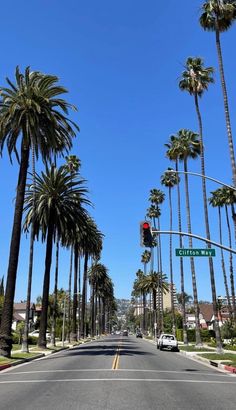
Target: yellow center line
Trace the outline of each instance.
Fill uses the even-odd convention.
[[[121,345],[118,345],[114,359],[112,365],[112,370],[117,370],[119,366],[120,351]]]

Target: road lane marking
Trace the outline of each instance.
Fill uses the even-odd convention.
[[[112,370],[117,370],[119,366],[119,361],[120,353],[121,345],[122,344],[118,345],[114,359],[112,365]]]
[[[187,373],[192,376],[198,376],[200,375],[209,376],[226,377],[231,376],[235,377],[236,376],[230,373],[217,373],[219,372],[213,373],[200,372],[198,371],[194,372],[180,371],[170,370],[166,370],[134,369],[117,369],[117,371],[123,373],[121,372],[148,373],[162,373],[181,374],[185,374]],[[10,372],[6,373],[1,372],[0,377],[0,379],[3,375],[6,376],[17,375],[30,374],[53,373],[79,372],[110,372],[114,369],[104,369],[100,368],[102,369],[64,369],[46,370],[42,370],[15,372]]]
[[[191,380],[181,379],[183,380],[177,379],[140,379],[134,378],[136,379],[124,378],[96,378],[90,379],[84,378],[86,379],[66,379],[38,380],[26,380],[28,381],[20,380],[16,380],[0,381],[0,384],[15,384],[19,383],[23,384],[23,383],[27,384],[34,383],[56,383],[60,382],[64,383],[73,382],[110,382],[143,382],[141,383],[148,382],[153,382],[158,383],[156,382],[173,383],[194,383],[198,384],[202,383],[206,384],[232,384],[236,385],[236,381],[232,381],[232,379],[228,381],[201,380]]]

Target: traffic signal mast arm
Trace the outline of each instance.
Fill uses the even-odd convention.
[[[173,231],[166,231],[158,230],[153,228],[152,231],[153,234],[169,234],[178,235],[187,236],[198,239],[205,242],[209,244],[211,244],[225,250],[230,252],[236,254],[236,250],[220,244],[216,242],[200,236],[195,234],[190,234],[185,232]]]

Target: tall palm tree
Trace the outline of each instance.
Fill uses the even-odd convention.
[[[144,269],[144,275],[148,274],[147,273],[147,264],[149,263],[151,256],[151,252],[147,250],[145,250],[141,256],[141,263],[143,263]],[[143,298],[143,326],[142,326],[145,332],[147,329],[146,330],[147,324],[147,309],[146,296],[147,296],[145,292],[144,291],[142,296]]]
[[[159,323],[158,326],[158,332],[163,332],[163,305],[162,280],[162,249],[161,236],[157,235],[157,249],[157,262],[158,264],[157,271],[161,273],[159,277],[160,282],[160,286],[158,288],[158,310],[157,314],[158,318],[157,318]],[[151,189],[150,192],[149,200],[152,204],[148,211],[148,213],[153,215],[154,228],[161,229],[160,220],[161,212],[159,206],[165,201],[165,196],[164,192],[158,189]],[[156,218],[157,220],[157,228],[156,225]]]
[[[25,226],[26,230],[30,225],[34,217],[35,229],[35,234],[37,239],[42,232],[42,239],[46,241],[46,251],[42,303],[42,309],[38,345],[42,348],[46,347],[47,316],[51,264],[53,243],[57,234],[61,239],[66,232],[71,232],[72,237],[75,233],[75,228],[79,226],[84,227],[87,215],[83,205],[91,204],[86,197],[87,189],[83,186],[84,180],[78,178],[76,174],[71,178],[64,166],[57,169],[53,164],[50,169],[46,168],[46,173],[42,172],[41,176],[36,174],[35,197],[35,215],[34,212],[32,190],[26,191],[26,204],[25,209],[26,213]]]
[[[224,205],[224,203],[222,199],[222,193],[221,189],[211,192],[212,196],[209,199],[209,203],[213,206],[211,207],[216,207],[218,208],[218,212],[219,230],[220,244],[224,243],[223,242],[222,235],[222,226],[221,209]],[[221,263],[223,276],[226,295],[228,306],[231,321],[232,319],[232,309],[229,292],[228,286],[228,282],[227,277],[225,265],[224,254],[222,247],[221,249]]]
[[[68,295],[68,341],[70,341],[71,325],[71,295],[72,275],[73,255],[74,249],[72,244],[71,249],[70,261],[69,274]],[[72,178],[73,174],[77,173],[80,167],[81,163],[79,159],[76,155],[70,155],[65,157],[66,161],[65,168],[68,172]],[[77,279],[76,275],[77,271],[77,265],[78,259],[75,259],[75,269],[74,282],[73,303],[73,309],[74,315],[75,315],[77,304]],[[73,332],[73,339],[75,342],[76,338],[75,332]],[[74,325],[75,327],[75,323],[74,321]]]
[[[178,155],[178,160],[184,162],[185,182],[185,188],[186,210],[187,218],[188,232],[190,235],[192,231],[191,226],[190,199],[189,199],[188,170],[188,158],[195,159],[199,156],[200,152],[200,142],[198,138],[198,134],[186,129],[181,129],[172,139],[172,156]],[[190,262],[192,278],[193,294],[194,300],[196,332],[196,345],[202,346],[200,331],[199,310],[199,305],[198,300],[196,278],[194,257],[190,257]],[[192,239],[190,236],[188,239],[189,243],[189,247],[192,248]]]
[[[40,152],[44,161],[50,159],[51,155],[62,152],[71,148],[72,140],[78,127],[66,117],[70,108],[74,109],[76,108],[58,96],[68,91],[64,87],[57,85],[58,79],[56,76],[46,75],[39,72],[32,72],[28,66],[23,75],[20,71],[18,66],[15,73],[15,84],[7,78],[9,88],[1,87],[0,108],[0,151],[2,152],[6,144],[11,159],[13,152],[20,164],[19,174],[16,193],[15,208],[9,256],[5,298],[3,310],[3,318],[0,329],[0,354],[9,358],[12,344],[11,333],[12,317],[20,245],[22,217],[30,149],[33,145],[37,159]],[[20,154],[18,154],[18,144],[20,144]]]
[[[179,178],[177,174],[175,173],[165,172],[161,177],[161,183],[168,188],[169,198],[170,223],[170,231],[174,230],[173,229],[173,219],[172,198],[172,188],[179,183]],[[171,302],[172,324],[172,329],[174,334],[175,334],[176,328],[174,300],[174,294],[173,289],[174,291],[173,269],[172,248],[172,234],[170,234],[169,243],[170,266],[170,282],[171,298]],[[168,172],[172,169],[168,168]]]
[[[153,316],[154,322],[152,325],[153,327],[155,322],[156,324],[157,322],[157,302],[156,304],[157,298],[157,291],[159,286],[161,286],[161,292],[162,294],[168,292],[169,290],[168,284],[166,280],[168,278],[163,273],[159,273],[154,271],[151,271],[149,275],[143,276],[139,281],[137,285],[137,289],[141,291],[148,292],[152,292],[153,310],[154,315]],[[161,279],[160,281],[160,277],[161,275]]]
[[[80,235],[79,244],[81,253],[84,257],[83,282],[82,289],[81,312],[81,316],[80,331],[83,338],[86,336],[86,331],[87,301],[87,289],[88,271],[88,267],[89,257],[95,258],[99,260],[102,249],[102,243],[103,235],[98,229],[94,221],[91,217],[88,217],[86,225]]]
[[[218,196],[219,196],[222,203],[224,204],[225,208],[226,219],[228,231],[229,247],[232,248],[232,244],[231,229],[228,211],[228,206],[230,206],[232,211],[232,215],[236,214],[235,213],[234,209],[235,197],[235,191],[227,187],[222,187],[222,188],[218,190]],[[234,276],[233,261],[233,257],[232,252],[230,252],[229,257],[230,280],[231,289],[232,301],[233,318],[235,322],[236,320],[236,308],[235,293]]]
[[[182,74],[182,79],[179,84],[180,89],[186,91],[191,95],[193,95],[198,120],[199,128],[200,151],[202,182],[202,186],[204,210],[204,214],[206,234],[206,238],[210,241],[210,231],[208,211],[206,186],[205,171],[205,162],[203,138],[203,132],[202,119],[199,106],[199,99],[203,94],[204,91],[208,89],[208,85],[214,82],[212,75],[214,71],[212,67],[204,67],[203,60],[200,58],[193,58],[189,57],[186,62],[185,70]],[[212,257],[208,257],[211,286],[212,296],[213,312],[216,319],[215,322],[215,328],[217,347],[217,351],[222,351],[222,345],[218,320],[217,309],[217,304],[214,269],[213,261]],[[208,248],[211,248],[211,244],[208,242]]]
[[[220,74],[221,83],[223,95],[226,124],[231,163],[233,183],[236,188],[236,166],[234,149],[231,125],[227,91],[224,70],[220,38],[220,34],[228,30],[232,25],[236,18],[236,0],[207,0],[202,6],[202,13],[200,17],[200,24],[204,30],[209,31],[215,31],[216,44],[218,59]]]
[[[96,321],[100,326],[98,327],[102,328],[101,323],[102,322],[97,319],[101,317],[101,313],[100,310],[98,313],[98,308],[97,304],[98,298],[102,293],[102,291],[106,285],[106,282],[108,278],[108,270],[105,265],[101,264],[96,261],[91,267],[88,271],[88,276],[89,282],[91,286],[92,291],[91,300],[91,334],[93,337],[96,333]]]
[[[183,340],[185,345],[189,344],[188,343],[187,330],[186,311],[185,307],[186,303],[185,298],[184,274],[183,257],[180,257],[180,271],[181,291],[182,299],[181,301],[183,322]],[[168,148],[166,155],[170,160],[175,161],[175,168],[178,176],[178,169],[179,165],[178,156],[178,149],[176,149],[176,144],[178,147],[178,140],[175,136],[171,136],[170,142],[164,145]],[[178,213],[178,224],[179,232],[182,232],[181,204],[180,184],[179,182],[177,185],[177,191]],[[179,247],[183,249],[183,239],[182,235],[179,235]]]

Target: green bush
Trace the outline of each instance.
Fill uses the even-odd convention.
[[[211,340],[211,338],[215,337],[215,332],[212,330],[204,329],[200,329],[200,333],[202,340],[202,342],[210,342]],[[190,342],[191,343],[196,341],[195,334],[195,329],[189,329],[187,330],[187,334],[188,342]],[[177,340],[179,341],[183,341],[183,330],[181,329],[177,329],[176,334]]]

